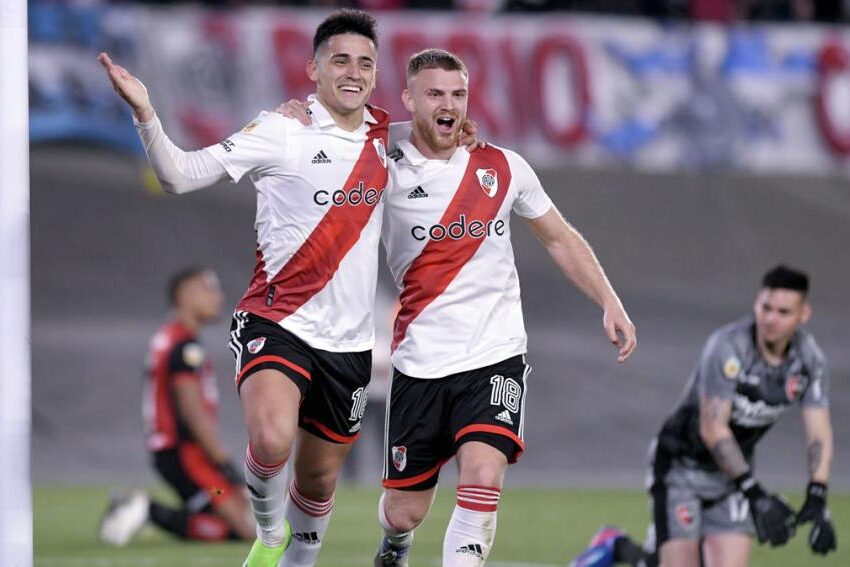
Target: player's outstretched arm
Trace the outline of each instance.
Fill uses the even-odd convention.
[[[135,117],[140,123],[148,122],[153,118],[155,113],[146,89],[144,85],[139,79],[128,72],[124,67],[114,64],[107,53],[101,52],[98,56],[98,60],[105,70],[114,89],[130,106]]]
[[[97,58],[104,68],[114,89],[127,103],[131,108],[136,122],[136,127],[150,163],[161,185],[167,193],[180,194],[211,186],[228,178],[225,168],[206,151],[186,152],[176,146],[166,135],[158,119],[145,87],[140,80],[131,74],[124,68],[113,63],[108,54],[101,52]]]
[[[527,219],[528,224],[537,237],[543,244],[554,261],[566,276],[582,291],[604,309],[603,325],[608,338],[618,349],[618,362],[624,362],[633,352],[637,345],[636,328],[629,318],[619,298],[611,285],[591,247],[578,231],[564,219],[554,205],[548,212],[535,219]]]

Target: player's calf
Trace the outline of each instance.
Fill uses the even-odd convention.
[[[497,509],[501,488],[494,486],[459,485],[457,489],[457,502],[444,538],[443,555],[443,567],[471,567],[484,565],[493,544],[496,531]]]

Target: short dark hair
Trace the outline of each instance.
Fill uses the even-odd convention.
[[[328,16],[317,28],[313,40],[314,54],[319,50],[320,46],[333,36],[349,33],[361,35],[371,40],[377,49],[378,45],[377,32],[377,24],[375,19],[364,11],[352,9],[342,9]]]
[[[803,271],[781,264],[768,271],[764,276],[762,282],[763,288],[772,289],[786,289],[800,292],[804,295],[808,295],[809,285],[809,279],[807,274]]]
[[[176,305],[177,296],[179,291],[183,284],[189,280],[194,278],[199,275],[209,271],[209,268],[202,266],[191,266],[182,269],[175,273],[169,278],[167,287],[168,301],[170,305]]]
[[[434,48],[430,48],[414,53],[409,59],[406,70],[406,80],[409,81],[420,72],[425,69],[442,69],[448,71],[460,71],[464,76],[468,78],[468,71],[464,63],[458,56],[446,50]]]

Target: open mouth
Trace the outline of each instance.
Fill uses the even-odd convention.
[[[341,85],[339,88],[342,92],[358,94],[362,92],[363,88],[359,86],[355,85]]]
[[[453,132],[454,126],[456,122],[454,118],[447,116],[441,116],[436,119],[437,128],[439,132],[445,134],[449,134]]]

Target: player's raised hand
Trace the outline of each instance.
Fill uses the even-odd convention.
[[[634,351],[637,345],[636,330],[635,326],[631,321],[623,308],[619,303],[605,308],[603,318],[603,325],[606,333],[609,339],[618,349],[618,362],[621,363],[628,359]]]
[[[466,119],[461,126],[458,146],[465,146],[468,151],[472,152],[478,149],[483,149],[486,147],[486,143],[478,137],[478,125],[474,120]]]
[[[292,99],[278,106],[275,112],[287,117],[297,120],[307,127],[311,124],[311,120],[309,108],[309,102]]]
[[[121,66],[114,64],[108,54],[101,52],[98,56],[98,60],[105,69],[114,89],[130,106],[137,120],[141,122],[146,122],[154,118],[154,110],[146,89],[142,82]]]

